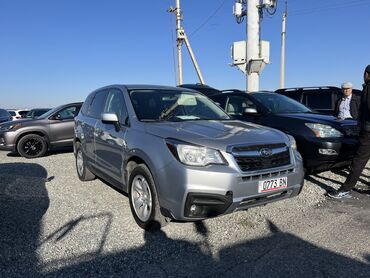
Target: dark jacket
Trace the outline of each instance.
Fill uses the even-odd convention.
[[[365,131],[370,132],[370,81],[368,81],[364,84],[363,91],[361,96],[361,100],[359,114],[359,125],[361,129],[361,130]]]
[[[350,104],[350,113],[353,119],[357,120],[359,115],[359,111],[361,100],[362,99],[358,96],[354,94],[352,94],[352,96]],[[338,99],[335,105],[335,114],[333,114],[337,117],[339,114],[339,108],[343,98],[339,98],[341,99]]]

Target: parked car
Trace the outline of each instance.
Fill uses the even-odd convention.
[[[260,92],[247,94],[241,91],[233,90],[228,92],[226,91],[218,95],[214,95],[209,98],[219,103],[222,108],[229,114],[236,119],[251,122],[278,129],[292,136],[296,139],[298,151],[301,153],[305,166],[308,171],[320,171],[338,167],[344,167],[349,165],[354,154],[358,140],[358,129],[357,122],[353,120],[339,120],[332,116],[316,113],[300,103],[292,99],[282,95],[270,92]]]
[[[45,113],[51,110],[51,108],[35,108],[37,109],[32,109],[28,112],[26,114],[24,117],[25,118],[29,118],[27,119],[32,118],[30,119],[36,118],[41,116]]]
[[[301,158],[295,147],[294,139],[277,130],[231,119],[224,111],[203,95],[191,90],[169,87],[137,85],[117,85],[96,90],[88,96],[76,118],[74,150],[78,177],[83,181],[90,180],[98,176],[127,193],[133,217],[140,227],[150,230],[158,229],[172,219],[187,221],[194,221],[250,208],[298,195],[302,187],[304,175]]]
[[[25,117],[25,116],[29,111],[30,110],[23,109],[21,110],[12,109],[8,110],[9,113],[12,117],[12,121],[17,120]]]
[[[4,109],[0,109],[0,123],[7,122],[7,121],[11,121],[12,119],[12,118],[8,111]]]
[[[343,96],[341,89],[337,87],[331,86],[324,86],[322,87],[306,87],[290,88],[280,89],[275,91],[276,93],[284,95],[293,99],[320,113],[332,115],[334,114],[335,106],[337,100]],[[361,91],[353,88],[353,94],[361,95]]]
[[[57,107],[37,118],[14,121],[6,123],[0,125],[0,150],[11,151],[16,151],[22,156],[26,158],[34,158],[43,156],[48,150],[54,147],[73,145],[74,129],[74,118],[80,110],[82,103],[72,103]]]
[[[179,85],[179,87],[184,88],[186,88],[198,91],[207,96],[208,96],[221,93],[221,91],[210,86],[198,83],[194,84],[185,84]]]

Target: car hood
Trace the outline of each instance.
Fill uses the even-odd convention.
[[[28,125],[26,126],[31,125],[39,119],[23,119],[21,120],[17,120],[6,122],[1,124],[3,127],[10,126],[17,124]]]
[[[282,143],[283,142],[288,144],[288,138],[280,131],[270,128],[260,126],[256,124],[237,121],[188,121],[186,122],[172,122],[150,123],[146,124],[146,132],[159,137],[166,138],[171,138],[220,150],[226,151],[228,146],[239,145]]]
[[[325,124],[330,125],[337,128],[342,126],[351,125],[357,125],[357,121],[349,119],[343,120],[341,120],[333,116],[315,113],[288,113],[286,114],[278,114],[279,117],[284,118],[289,118],[298,119],[304,121],[308,123],[314,123]]]

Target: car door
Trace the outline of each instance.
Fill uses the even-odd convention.
[[[85,116],[81,122],[82,131],[83,135],[83,145],[85,146],[84,150],[85,154],[90,161],[95,165],[96,157],[95,138],[98,134],[99,130],[97,128],[98,122],[100,121],[105,102],[108,92],[103,90],[104,91],[99,91],[92,95],[92,100],[87,99],[86,101],[90,101],[91,103],[87,108],[85,112],[84,109],[81,111],[84,116],[85,113]]]
[[[72,144],[74,136],[74,118],[78,113],[81,107],[81,104],[75,104],[64,107],[49,117],[49,137],[52,144],[58,145],[62,145],[71,143]]]
[[[122,182],[123,172],[123,163],[125,156],[126,144],[125,137],[128,127],[128,115],[122,91],[115,88],[109,89],[104,106],[103,113],[112,113],[116,114],[119,121],[118,125],[103,123],[100,119],[95,128],[98,132],[95,133],[96,164],[99,170],[112,177],[118,182]]]

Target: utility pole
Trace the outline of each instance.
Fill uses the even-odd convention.
[[[182,46],[184,42],[187,48],[198,77],[201,84],[205,84],[204,80],[197,62],[189,41],[187,37],[184,29],[181,25],[182,18],[182,14],[180,6],[180,0],[176,0],[176,8],[174,8],[170,7],[169,12],[172,12],[176,14],[176,26],[177,42],[178,64],[178,85],[182,85],[183,83],[182,59]]]
[[[285,12],[283,13],[282,24],[282,36],[281,55],[281,67],[280,84],[280,88],[284,88],[285,86],[285,46],[286,28],[286,19],[288,14],[287,7],[287,1],[285,1]]]
[[[245,17],[247,17],[246,27],[247,33],[247,40],[245,41],[233,42],[232,55],[233,61],[232,66],[236,66],[240,70],[247,75],[246,80],[246,92],[254,92],[259,91],[259,77],[266,65],[269,64],[269,51],[270,45],[268,41],[262,41],[260,38],[260,27],[263,16],[263,12],[266,11],[269,15],[273,15],[276,11],[277,7],[277,0],[236,0],[233,11],[234,15],[238,24],[242,23]]]
[[[260,42],[259,23],[260,25],[259,18],[259,0],[248,0],[247,7],[247,50],[247,61],[249,61],[247,66],[251,67],[251,61],[255,60],[260,58]],[[247,92],[254,92],[259,91],[259,73],[250,71],[247,77]]]

